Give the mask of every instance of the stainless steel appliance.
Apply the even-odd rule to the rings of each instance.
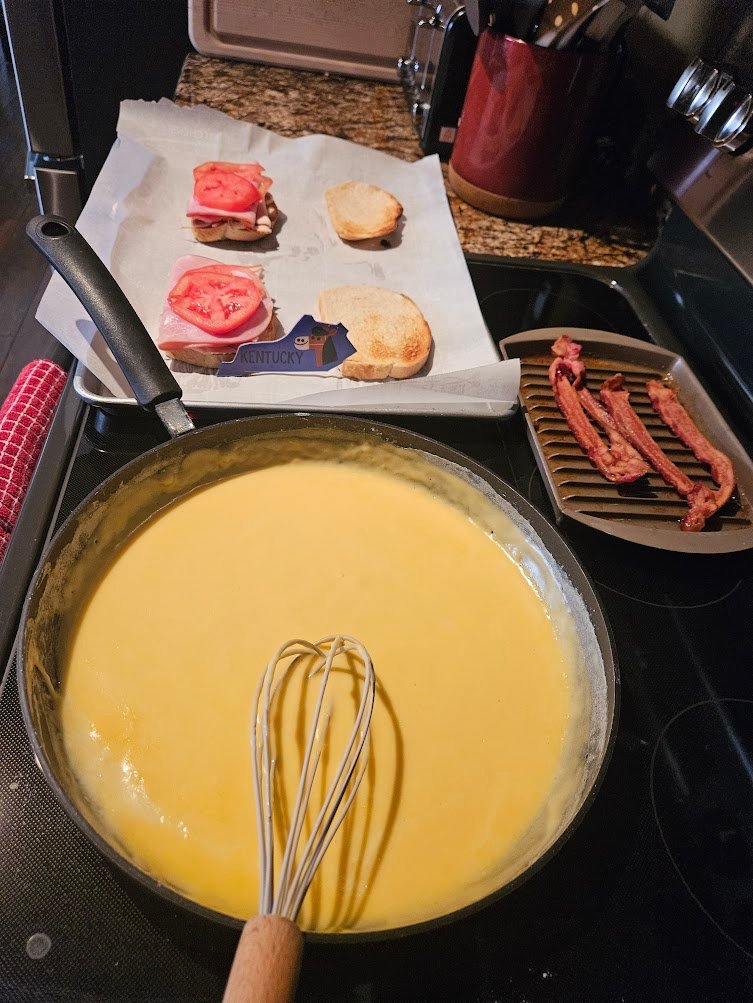
[[[753,282],[753,243],[750,238],[753,227],[753,81],[738,84],[735,78],[743,79],[747,67],[733,68],[728,62],[718,65],[697,58],[684,71],[668,99],[668,105],[676,114],[664,139],[652,158],[650,166],[676,202],[682,206],[695,224],[705,232],[749,281]]]
[[[107,0],[2,0],[10,47],[28,145],[26,176],[35,184],[41,210],[75,220],[113,142],[121,98],[154,99],[172,94],[189,46],[184,0],[167,0],[158,4]]]
[[[468,20],[464,6],[452,0],[405,0],[415,12],[408,49],[397,65],[410,111],[415,123],[422,149],[428,154],[438,153],[443,157],[449,157],[456,134],[477,42]]]
[[[753,11],[748,4],[740,13],[724,43],[692,62],[679,78],[666,103],[674,113],[670,125],[648,164],[685,216],[677,224],[678,240],[685,243],[695,227],[720,253],[711,270],[700,267],[696,255],[675,257],[669,291],[663,283],[655,293],[673,297],[682,305],[689,352],[710,379],[738,402],[749,428],[753,428],[753,357],[750,319],[753,296],[753,130]]]

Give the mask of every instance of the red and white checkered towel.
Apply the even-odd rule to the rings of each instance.
[[[43,445],[55,410],[66,381],[66,374],[59,366],[48,360],[36,360],[23,368],[0,410],[0,562],[2,560]]]

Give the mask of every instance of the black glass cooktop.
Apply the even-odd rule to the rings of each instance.
[[[590,811],[560,853],[527,883],[490,908],[452,926],[398,941],[307,947],[298,998],[307,1001],[611,1001],[615,1003],[739,1001],[753,998],[753,685],[750,636],[753,608],[753,565],[749,556],[690,557],[647,550],[574,526],[561,529],[592,578],[614,633],[622,685],[620,720],[611,765]],[[10,672],[0,702],[0,1000],[7,1003],[74,1001],[219,1001],[236,937],[163,902],[113,869],[85,840],[56,803],[36,766],[22,726],[15,679]],[[471,267],[482,307],[496,339],[526,328],[554,325],[591,326],[646,338],[652,333],[639,303],[612,282],[574,272],[479,263]],[[518,415],[507,421],[412,420],[403,424],[462,450],[503,476],[552,521],[553,516]],[[58,515],[62,519],[102,478],[164,436],[155,423],[88,411]]]

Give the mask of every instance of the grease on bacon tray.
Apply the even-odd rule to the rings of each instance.
[[[735,477],[730,459],[703,436],[679,401],[673,389],[656,380],[648,381],[647,391],[654,410],[676,436],[690,449],[698,460],[708,466],[720,489],[714,491],[699,482],[694,482],[672,462],[654,440],[630,404],[628,392],[624,388],[624,377],[619,372],[604,381],[599,393],[601,404],[584,385],[585,365],[579,358],[583,347],[564,334],[553,343],[551,350],[555,357],[549,369],[549,378],[556,402],[577,442],[602,475],[613,483],[630,483],[649,471],[645,461],[687,502],[689,509],[680,524],[681,531],[701,531],[707,520],[729,500],[735,485]],[[610,440],[607,447],[589,420],[589,416],[600,426]]]

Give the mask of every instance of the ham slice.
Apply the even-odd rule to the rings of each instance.
[[[241,345],[258,340],[268,328],[273,315],[273,304],[262,282],[263,270],[261,266],[231,266],[235,274],[253,279],[263,291],[262,302],[249,320],[228,334],[219,336],[208,333],[175,314],[169,306],[166,297],[160,322],[157,343],[159,348],[166,351],[196,347],[210,350],[214,352],[232,351]],[[215,260],[202,256],[191,255],[178,258],[170,274],[168,292],[172,290],[181,277],[189,270],[220,264]]]
[[[260,204],[259,202],[247,211],[225,211],[204,206],[192,196],[186,214],[189,218],[204,222],[211,223],[221,220],[236,220],[242,223],[250,229],[255,227],[257,219],[257,208]]]

